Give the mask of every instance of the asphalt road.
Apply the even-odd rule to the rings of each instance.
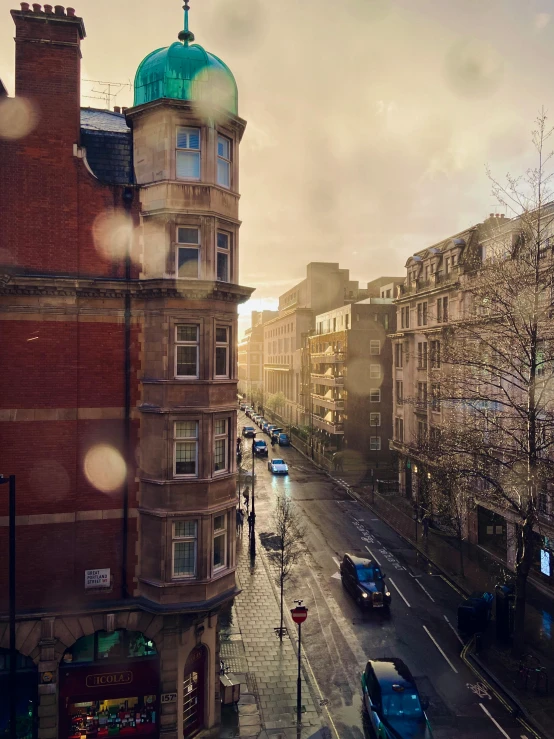
[[[289,477],[274,477],[268,472],[266,460],[256,460],[256,529],[259,534],[272,531],[271,512],[277,495],[288,495],[295,503],[305,530],[305,552],[286,585],[287,606],[292,608],[294,599],[302,598],[310,613],[302,629],[302,640],[306,655],[308,673],[312,673],[326,706],[325,713],[335,736],[345,739],[360,739],[369,735],[364,727],[361,697],[360,676],[368,658],[399,657],[408,665],[416,679],[421,695],[429,700],[428,715],[435,739],[502,737],[532,739],[510,715],[491,692],[460,658],[461,644],[455,629],[457,608],[462,597],[388,526],[349,494],[341,485],[319,470],[293,448],[270,448],[268,456],[283,457],[289,465]],[[383,611],[363,613],[342,586],[338,566],[344,552],[367,554],[381,564],[393,597],[389,616]],[[239,430],[252,422],[241,412],[239,416]],[[250,457],[251,440],[245,440],[245,460]],[[258,430],[258,438],[269,439]]]

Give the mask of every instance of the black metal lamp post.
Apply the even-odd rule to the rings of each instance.
[[[254,440],[252,446],[252,506],[250,516],[251,523],[250,528],[250,555],[253,560],[256,555],[255,526],[255,463]]]
[[[9,665],[9,717],[10,739],[16,739],[17,735],[16,729],[17,707],[17,687],[16,682],[17,678],[16,663],[17,658],[16,641],[15,602],[16,588],[16,565],[15,561],[16,553],[16,534],[15,527],[16,501],[15,474],[5,478],[0,474],[0,484],[9,484]]]

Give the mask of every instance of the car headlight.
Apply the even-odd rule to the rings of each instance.
[[[391,595],[392,594],[388,591],[385,592],[385,597],[390,597]]]
[[[362,593],[362,597],[365,598],[369,597],[368,596],[367,593],[363,592],[365,593]]]

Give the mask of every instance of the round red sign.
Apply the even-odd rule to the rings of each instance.
[[[298,606],[291,610],[292,619],[295,623],[300,624],[304,622],[307,617],[307,613],[308,609],[302,606]]]

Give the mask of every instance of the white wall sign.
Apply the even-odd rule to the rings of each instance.
[[[94,569],[85,571],[85,589],[102,588],[109,588],[111,585],[110,568],[105,568],[103,569]]]

